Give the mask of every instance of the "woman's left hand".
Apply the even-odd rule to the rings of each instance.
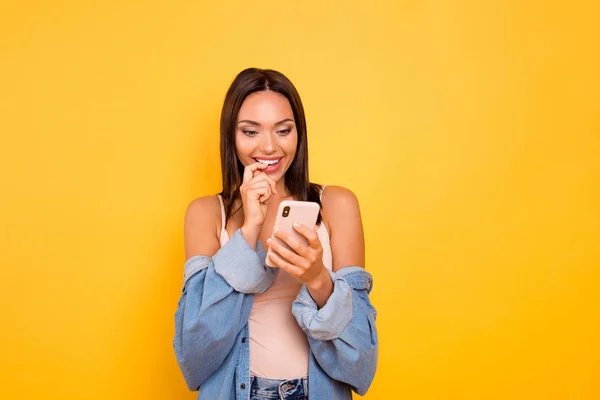
[[[294,229],[308,239],[308,245],[306,246],[295,238],[287,233],[282,231],[275,231],[274,236],[281,240],[291,247],[294,251],[290,250],[271,238],[267,240],[269,247],[269,251],[268,255],[274,265],[286,271],[300,281],[305,284],[311,296],[319,308],[323,307],[326,303],[333,291],[333,282],[329,273],[323,263],[323,249],[315,227],[312,231],[307,227],[301,224],[294,224]]]
[[[303,283],[310,287],[318,279],[320,278],[325,269],[322,259],[323,255],[323,249],[316,230],[310,230],[307,226],[295,223],[293,228],[308,240],[308,245],[306,246],[288,233],[280,230],[274,231],[274,236],[281,240],[295,251],[291,251],[282,245],[276,240],[269,238],[267,242],[269,246],[269,257],[274,265],[286,271]]]

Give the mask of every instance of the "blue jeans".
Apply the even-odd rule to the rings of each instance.
[[[286,380],[268,379],[251,375],[250,400],[270,400],[274,399],[281,400],[308,400],[308,377]]]

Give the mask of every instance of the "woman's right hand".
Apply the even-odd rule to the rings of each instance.
[[[244,167],[243,181],[240,187],[240,191],[244,214],[244,222],[242,228],[242,235],[250,245],[254,248],[267,213],[267,201],[272,195],[276,193],[276,185],[275,181],[262,171],[267,165],[257,162]]]

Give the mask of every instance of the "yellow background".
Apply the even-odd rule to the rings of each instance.
[[[378,309],[381,351],[379,369],[367,399],[600,399],[600,103],[598,6],[578,1],[371,1],[363,3],[304,1],[11,1],[0,4],[0,188],[1,342],[0,395],[1,399],[190,399],[172,350],[173,318],[183,278],[183,213],[190,199],[219,191],[218,118],[225,91],[236,73],[249,66],[279,69],[289,76],[301,92],[307,113],[312,181],[350,187],[360,198],[366,234],[367,267],[376,277],[372,300]]]

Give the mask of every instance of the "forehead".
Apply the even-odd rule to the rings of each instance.
[[[271,91],[259,91],[251,94],[247,96],[242,105],[238,114],[238,121],[245,119],[253,120],[259,122],[263,121],[266,122],[279,121],[286,118],[293,118],[293,111],[287,98],[283,95],[279,93]]]

